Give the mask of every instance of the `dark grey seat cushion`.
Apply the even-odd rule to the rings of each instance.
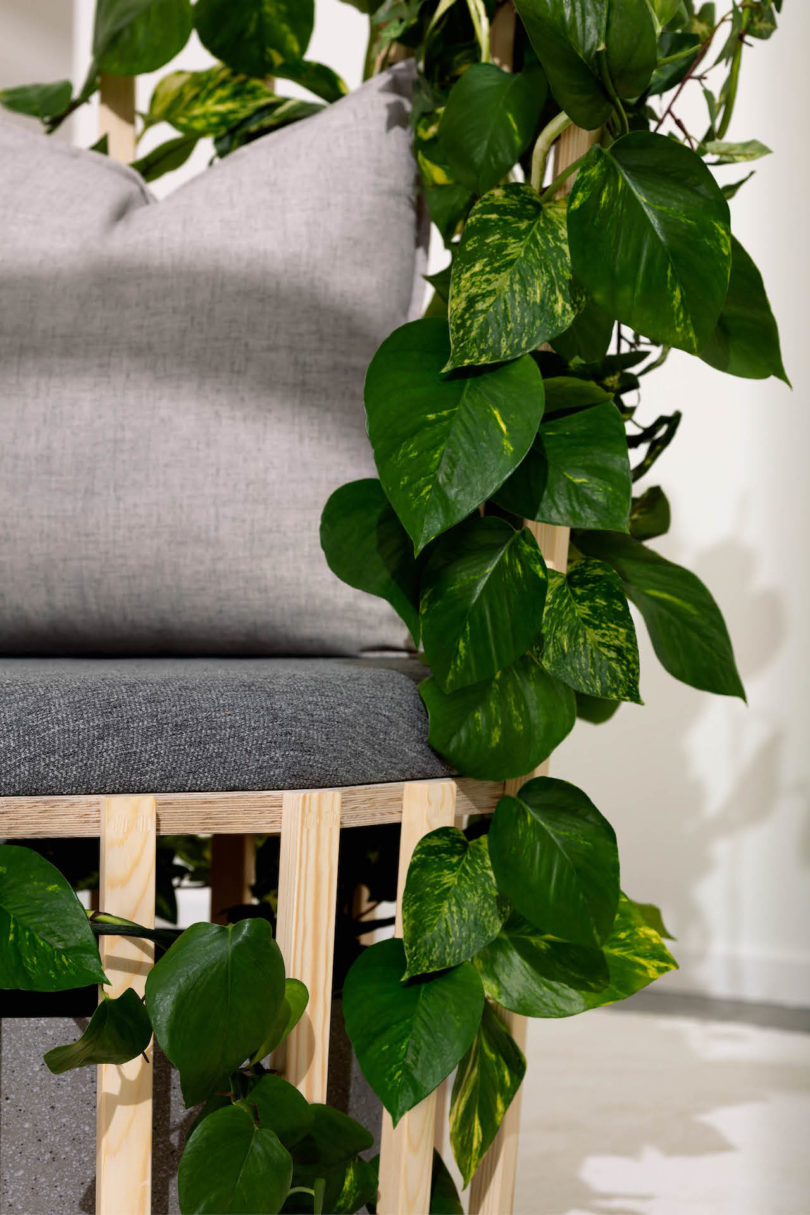
[[[441,777],[450,771],[427,744],[427,717],[417,687],[424,669],[415,658],[388,665],[368,660],[320,659],[10,659],[0,660],[0,796],[144,792],[180,792],[312,788]]]

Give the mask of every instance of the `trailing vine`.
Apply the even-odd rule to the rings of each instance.
[[[343,486],[326,503],[320,536],[329,565],[346,583],[385,598],[400,615],[431,671],[421,686],[433,746],[465,776],[516,781],[542,764],[580,718],[603,722],[625,701],[640,703],[635,604],[665,670],[696,689],[745,698],[728,633],[717,603],[697,577],[647,546],[670,527],[670,504],[658,485],[633,493],[677,434],[680,412],[642,425],[636,417],[644,381],[678,348],[731,375],[787,379],[760,271],[730,229],[729,202],[747,180],[723,175],[768,153],[758,140],[728,141],[746,47],[773,34],[782,0],[697,6],[690,0],[520,0],[514,6],[481,0],[351,0],[369,16],[367,75],[408,54],[415,60],[414,146],[427,206],[448,252],[425,316],[390,334],[371,361],[364,389],[368,428],[379,476]],[[491,819],[434,831],[416,846],[405,889],[402,936],[364,948],[347,975],[343,995],[346,1026],[363,1072],[396,1122],[455,1071],[450,1110],[451,1142],[465,1185],[472,1179],[522,1081],[526,1063],[497,1009],[544,1018],[568,1016],[626,998],[675,966],[659,911],[622,893],[615,832],[585,792],[562,780],[539,776],[502,799]],[[149,978],[145,1007],[129,994],[101,1004],[81,1042],[49,1054],[53,1070],[139,1054],[153,1034],[180,1071],[186,1100],[204,1104],[180,1164],[181,1210],[213,1211],[231,1181],[214,1162],[244,1156],[256,1167],[238,1211],[357,1210],[376,1193],[375,1169],[359,1156],[371,1141],[361,1127],[324,1106],[312,1107],[261,1062],[300,1017],[307,994],[289,978],[264,920],[227,927],[195,925],[172,944]],[[213,138],[216,157],[338,100],[347,88],[331,68],[305,60],[314,7],[302,0],[135,0],[128,6],[98,0],[91,73],[75,95],[69,81],[4,90],[0,102],[56,128],[97,89],[101,71],[135,75],[167,63],[195,29],[219,63],[204,72],[172,72],[154,89],[142,129],[167,120],[178,134],[135,162],[148,181],[181,165],[201,138]],[[0,986],[51,990],[103,981],[93,935],[122,926],[86,917],[49,862],[22,848],[0,847],[0,912],[25,931],[0,956]],[[223,958],[244,1029],[197,1024],[191,976],[203,963],[212,984],[223,983]],[[567,569],[550,569],[526,521],[571,530]],[[571,125],[594,133],[589,151],[554,173],[552,151]],[[690,133],[680,103],[698,89],[706,102],[706,129]],[[436,1211],[461,1210],[443,1165],[436,1163]],[[284,79],[304,85],[316,100],[304,101],[275,92]],[[509,55],[495,43],[508,23]]]

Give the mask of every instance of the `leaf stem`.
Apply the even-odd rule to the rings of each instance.
[[[561,172],[549,185],[541,194],[541,203],[553,197],[564,182],[573,174],[577,171],[589,153],[584,153]]]
[[[540,133],[533,148],[531,164],[531,184],[538,194],[541,190],[547,160],[551,147],[558,137],[572,124],[572,119],[562,110],[558,115],[547,124]]]
[[[628,134],[630,129],[626,112],[617,92],[608,68],[606,51],[600,51],[596,53],[599,60],[601,78],[604,86],[613,104],[619,119],[622,135]]]

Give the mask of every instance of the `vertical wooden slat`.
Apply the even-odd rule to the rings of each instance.
[[[307,1010],[287,1041],[285,1075],[311,1103],[326,1101],[337,889],[337,875],[340,834],[341,795],[338,791],[285,793],[283,800],[281,837],[277,939],[284,958],[288,975],[304,982],[310,992]]]
[[[252,902],[251,887],[255,879],[255,840],[253,836],[238,834],[216,834],[211,837],[211,867],[210,874],[211,896],[210,912],[212,923],[227,924],[226,910],[231,907]]]
[[[97,1068],[97,1150],[96,1215],[120,1215],[124,1204],[128,1215],[149,1215],[151,1204],[152,1062],[142,1057],[121,1066],[105,1065]],[[102,911],[133,920],[147,927],[154,927],[156,818],[155,798],[151,796],[118,796],[103,798],[101,819],[99,900]],[[107,935],[101,939],[102,964],[111,983],[104,992],[114,998],[131,986],[142,996],[155,951],[151,942]]]
[[[383,1113],[380,1165],[380,1184],[379,1215],[424,1215],[429,1206],[433,1150],[436,1134],[437,1093],[434,1092],[400,1119],[395,1129],[387,1112]],[[409,782],[404,787],[398,875],[396,935],[402,935],[401,905],[408,868],[416,844],[427,833],[439,827],[453,825],[455,820],[456,787],[454,781]]]
[[[112,158],[129,164],[135,157],[135,78],[119,76],[102,73],[100,79],[99,134],[108,138],[108,153]]]

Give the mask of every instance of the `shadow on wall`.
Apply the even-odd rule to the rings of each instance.
[[[613,720],[599,728],[582,723],[554,758],[554,774],[580,783],[612,822],[619,837],[624,886],[632,898],[659,903],[678,942],[673,949],[682,966],[681,973],[662,980],[682,989],[777,1000],[781,993],[746,991],[743,958],[746,948],[743,912],[779,884],[780,874],[767,872],[768,857],[763,857],[758,890],[753,890],[743,851],[746,835],[775,817],[786,798],[803,792],[783,786],[784,715],[779,719],[753,702],[748,705],[699,692],[672,679],[660,666],[637,615],[645,707],[623,706]],[[743,682],[749,687],[779,659],[788,626],[779,592],[754,584],[755,552],[733,539],[708,549],[687,565],[711,588],[736,588],[733,600],[726,591],[721,605],[733,639]],[[810,840],[808,836],[802,862],[810,865]]]
[[[806,1158],[804,1129],[810,1116],[810,1037],[731,1023],[671,1019],[603,1010],[560,1023],[532,1023],[527,1053],[533,1080],[524,1097],[516,1215],[761,1215],[796,1215],[806,1209]]]

